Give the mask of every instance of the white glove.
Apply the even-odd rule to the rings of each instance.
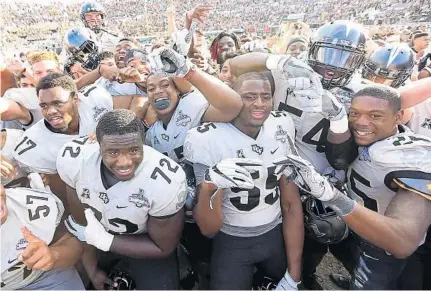
[[[88,244],[92,245],[101,250],[106,252],[110,250],[114,237],[114,235],[108,233],[100,222],[96,218],[93,211],[89,208],[85,210],[85,215],[87,222],[87,227],[80,226],[70,215],[65,222],[66,228],[75,236],[80,240],[84,241]]]
[[[326,118],[332,121],[342,120],[341,119],[347,116],[346,110],[343,104],[330,92],[325,90],[325,91],[322,98],[322,110],[321,114]]]
[[[328,167],[323,170],[322,175],[328,179],[331,184],[335,185],[340,184],[344,184],[346,180],[346,172],[343,170],[336,170],[332,167]]]
[[[207,169],[205,173],[205,182],[210,183],[216,185],[220,189],[234,188],[235,187],[247,189],[252,189],[254,186],[254,182],[252,177],[250,173],[256,171],[263,166],[262,161],[255,159],[233,158],[228,158],[222,160],[216,165],[211,168]]]
[[[263,166],[262,161],[253,159],[235,158],[228,158],[221,161],[216,165],[206,170],[204,180],[205,178],[205,182],[213,184],[219,189],[224,189],[238,187],[236,188],[252,189],[254,186],[254,182],[251,176],[252,172],[256,171]],[[217,191],[210,197],[210,208],[213,209],[213,201],[218,191]]]
[[[187,56],[188,53],[190,48],[191,42],[193,35],[194,34],[198,24],[198,22],[193,20],[189,30],[186,29],[180,30],[175,31],[172,35],[172,39],[174,43],[173,48],[176,52],[180,54],[180,55]]]
[[[151,67],[151,71],[158,75],[170,77],[183,77],[190,71],[191,64],[186,57],[179,54],[172,49],[165,47],[160,47],[162,48],[155,49],[148,57],[149,62]]]
[[[295,170],[297,174],[294,181],[297,186],[304,191],[312,195],[316,198],[323,201],[329,201],[333,199],[336,195],[334,189],[327,179],[318,173],[310,162],[296,155],[287,155],[284,160],[279,160],[273,164],[281,166],[284,165],[291,167]]]
[[[287,269],[286,272],[286,273],[277,285],[275,290],[298,290],[298,284],[302,283],[300,282],[296,282],[290,275]]]
[[[289,89],[294,93],[296,98],[301,98],[300,102],[304,105],[301,109],[305,112],[321,112],[322,108],[322,97],[324,90],[321,83],[321,76],[315,72],[309,65],[304,62],[293,57],[274,55],[269,57],[266,62],[266,65],[269,70],[279,70],[285,78],[289,80]],[[308,78],[308,81],[303,80]]]

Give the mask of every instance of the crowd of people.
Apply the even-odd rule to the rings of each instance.
[[[272,32],[271,28],[279,26],[283,18],[289,15],[304,13],[304,21],[318,25],[330,20],[345,19],[354,19],[359,22],[369,24],[385,24],[414,23],[418,21],[431,21],[431,4],[429,0],[404,1],[400,0],[396,1],[392,0],[382,1],[373,0],[361,1],[323,1],[313,0],[297,2],[288,0],[258,1],[229,1],[209,0],[204,4],[216,8],[204,27],[205,31],[240,29],[251,32]],[[50,47],[62,41],[62,37],[67,29],[79,25],[79,9],[82,2],[56,1],[33,3],[22,1],[2,1],[0,5],[2,20],[2,47],[14,49],[24,46],[36,48]],[[119,30],[131,37],[136,37],[146,35],[160,35],[167,31],[168,25],[165,15],[169,7],[173,6],[178,23],[182,23],[183,14],[200,3],[196,0],[185,1],[181,2],[175,1],[108,0],[100,2],[105,6],[107,17],[111,20],[107,24],[107,30]]]
[[[0,61],[1,167],[1,288],[35,290],[131,290],[136,289],[201,290],[323,290],[315,270],[329,251],[346,268],[348,275],[333,273],[329,278],[341,289],[370,290],[431,290],[431,177],[431,62],[430,27],[426,18],[430,10],[430,1],[306,1],[302,2],[270,1],[201,2],[191,0],[186,3],[127,0],[108,0],[97,2],[1,3],[5,30],[3,41],[16,48],[11,59],[3,47]],[[162,33],[146,44],[138,39]],[[33,47],[38,39],[42,47]]]

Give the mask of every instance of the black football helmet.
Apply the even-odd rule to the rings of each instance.
[[[105,290],[135,290],[136,288],[136,284],[133,278],[129,276],[126,272],[115,269],[114,270],[113,269],[108,277],[113,281],[113,282],[118,284],[116,286],[107,284],[105,284]]]
[[[414,64],[414,58],[413,53],[407,45],[401,44],[388,44],[377,49],[371,54],[369,58],[365,60],[362,72],[362,77],[371,81],[385,84],[395,88],[400,87],[411,75]]]
[[[68,53],[73,60],[81,63],[83,68],[90,71],[96,69],[100,62],[100,52],[99,48],[95,42],[91,40],[89,33],[86,29],[81,27],[76,27],[78,28],[73,28],[68,31],[65,36],[65,46]]]
[[[90,1],[86,2],[81,6],[80,11],[80,17],[85,26],[86,27],[90,29],[96,33],[99,33],[104,25],[105,15],[106,14],[104,9],[102,5],[98,3]],[[86,13],[90,13],[92,12],[96,12],[100,13],[102,22],[98,23],[97,21],[95,22],[90,22],[90,23],[86,21],[85,16]]]
[[[332,244],[339,243],[347,237],[349,233],[349,229],[345,223],[330,207],[326,206],[319,200],[309,195],[301,196],[306,199],[303,203],[304,207],[304,216],[305,234],[318,242],[324,244]]]
[[[355,70],[359,68],[363,62],[365,54],[365,44],[366,40],[364,32],[360,26],[349,21],[339,20],[325,24],[319,28],[312,39],[310,46],[308,57],[308,63],[313,69],[323,77],[322,84],[325,89],[329,89],[333,87],[340,87],[346,85],[350,80]]]

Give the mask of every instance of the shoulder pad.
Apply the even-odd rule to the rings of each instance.
[[[222,136],[218,135],[219,126],[222,126],[222,124],[218,123],[207,122],[195,128],[189,130],[184,143],[184,155],[187,160],[192,163],[200,163],[205,165],[212,166],[214,158],[211,156],[215,154],[219,151],[213,151],[212,147],[221,142],[229,142],[221,140]]]
[[[423,172],[431,173],[431,139],[427,137],[409,132],[398,134],[384,140],[377,142],[370,147],[369,151],[370,157],[372,161],[385,167],[400,167],[409,170],[415,170]]]

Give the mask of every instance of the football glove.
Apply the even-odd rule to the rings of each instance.
[[[275,290],[298,290],[298,285],[302,282],[296,282],[290,275],[287,269],[286,272],[286,273],[277,285]]]
[[[326,118],[332,121],[342,120],[341,119],[347,116],[347,114],[346,110],[344,106],[331,92],[327,91],[325,91],[322,98],[322,110],[321,114]]]
[[[107,252],[110,248],[114,239],[114,235],[108,233],[100,222],[96,218],[93,211],[89,208],[84,211],[87,222],[87,226],[85,227],[80,225],[75,221],[71,215],[65,220],[65,225],[69,232],[79,239],[79,240],[87,243],[88,244],[92,245],[101,250]]]
[[[185,56],[183,56],[172,49],[165,47],[160,47],[162,48],[155,49],[148,57],[149,62],[151,67],[151,71],[158,75],[170,77],[183,77],[190,71],[191,64]]]
[[[300,189],[312,195],[316,198],[323,201],[329,201],[333,199],[336,195],[334,189],[327,179],[318,173],[310,162],[296,155],[287,155],[284,159],[280,159],[273,163],[276,165],[281,166],[285,165],[289,167],[293,167],[296,174],[294,181]]]
[[[254,182],[251,176],[252,172],[256,171],[263,166],[262,161],[253,159],[233,158],[228,158],[221,161],[216,165],[206,170],[204,179],[206,183],[209,183],[214,185],[219,189],[237,188],[250,189],[254,188]],[[210,208],[213,209],[213,205],[212,203],[218,191],[215,191],[210,200]]]

